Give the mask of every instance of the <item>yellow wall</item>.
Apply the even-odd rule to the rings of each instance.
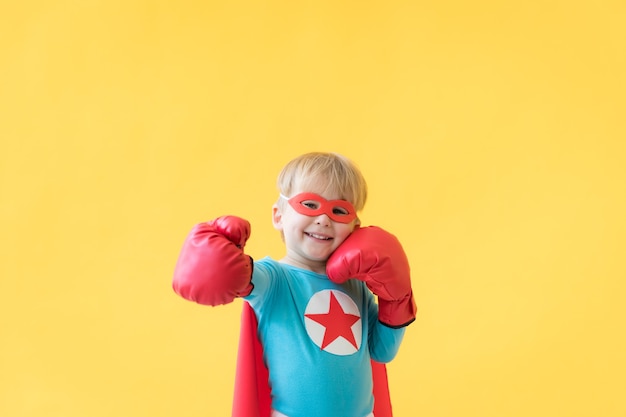
[[[0,415],[10,417],[172,417],[229,416],[240,303],[220,308],[199,307],[176,297],[170,288],[171,275],[183,238],[194,223],[228,213],[248,217],[254,228],[248,251],[254,257],[282,255],[282,242],[269,221],[276,174],[287,160],[309,150],[339,151],[356,160],[369,180],[372,196],[362,216],[365,224],[380,224],[398,235],[409,253],[420,312],[395,362],[389,366],[394,406],[398,417],[626,416],[626,337],[624,331],[626,216],[626,83],[626,7],[624,1],[498,2],[254,1],[59,0],[49,1],[1,2],[0,25]]]

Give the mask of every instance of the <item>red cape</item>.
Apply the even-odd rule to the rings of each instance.
[[[232,412],[232,417],[270,417],[271,407],[270,389],[268,382],[268,371],[263,361],[263,349],[257,335],[257,321],[255,313],[248,303],[244,301],[243,305],[235,381],[235,387]],[[374,417],[392,417],[392,411],[388,386],[387,374],[385,365],[372,361],[374,408]]]

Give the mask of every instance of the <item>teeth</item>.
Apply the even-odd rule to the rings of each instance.
[[[323,236],[312,233],[308,233],[309,235],[310,236],[317,239],[325,240],[329,240],[331,238]]]

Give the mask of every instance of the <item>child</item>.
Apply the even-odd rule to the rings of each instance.
[[[196,226],[186,240],[175,269],[173,287],[178,294],[189,300],[208,305],[226,304],[241,296],[251,306],[258,323],[257,335],[263,350],[262,360],[269,371],[271,398],[268,402],[272,417],[375,417],[374,394],[373,365],[391,361],[397,353],[407,325],[415,319],[416,309],[411,288],[408,262],[400,244],[394,236],[377,227],[361,227],[357,214],[364,206],[367,195],[366,183],[360,171],[345,157],[332,153],[307,153],[289,162],[278,176],[279,199],[272,207],[273,226],[281,233],[286,249],[286,255],[278,261],[268,258],[254,261],[242,251],[250,234],[250,223],[238,217],[226,216]],[[391,415],[390,409],[379,414]]]

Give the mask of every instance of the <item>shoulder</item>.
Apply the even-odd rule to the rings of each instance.
[[[265,257],[254,262],[253,266],[252,281],[253,289],[251,293],[244,298],[251,302],[253,307],[257,307],[261,304],[266,303],[268,299],[278,296],[286,290],[289,280],[287,271],[283,264],[269,257]]]
[[[283,272],[284,268],[279,262],[275,260],[270,257],[265,257],[259,260],[254,261],[254,272],[263,272],[270,275],[274,274],[278,274]]]
[[[252,278],[252,282],[255,287],[260,287],[256,289],[263,289],[262,292],[266,292],[266,289],[274,285],[278,281],[283,281],[286,275],[286,271],[283,265],[279,262],[269,257],[265,257],[257,261],[254,261]]]

